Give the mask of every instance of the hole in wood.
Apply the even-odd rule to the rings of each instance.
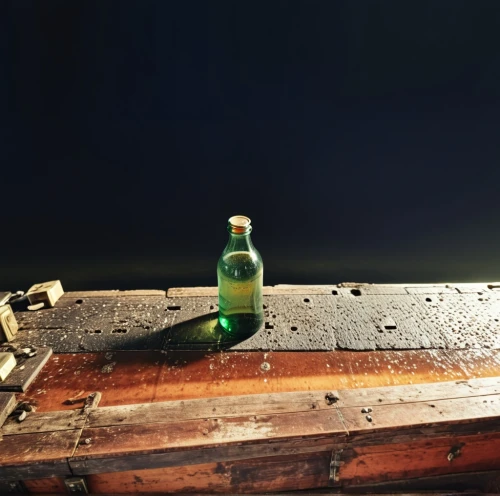
[[[263,309],[267,309],[267,305],[265,304],[263,304]]]
[[[304,300],[302,300],[306,303],[309,303],[310,301],[310,299],[308,298],[304,298]]]
[[[332,295],[338,295],[338,291],[334,290],[332,290]]]
[[[181,310],[181,306],[177,305],[175,306],[167,306],[167,310],[174,311],[176,311]]]
[[[82,304],[83,302],[83,300],[81,299],[79,299],[74,303],[78,304]]]
[[[270,322],[265,322],[265,329],[274,329],[274,325],[269,323]]]
[[[214,308],[214,306],[212,305],[210,305],[210,310],[213,310]]]
[[[102,333],[102,330],[98,329],[97,329],[92,332],[97,333],[99,333],[97,334]]]
[[[431,302],[433,300],[431,298],[427,297],[425,301],[427,302]]]
[[[121,329],[116,329],[112,330],[112,333],[124,333],[122,334],[129,332],[127,331],[129,330],[125,329],[119,328]],[[99,332],[101,332],[100,330]]]
[[[395,325],[386,325],[383,327],[387,330],[396,330],[397,328],[397,326]]]
[[[292,326],[291,329],[291,331],[297,331],[298,329],[298,327],[294,326]]]
[[[351,292],[352,295],[357,296],[361,296],[361,291],[358,289],[352,289]]]

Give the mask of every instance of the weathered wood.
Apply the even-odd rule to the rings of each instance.
[[[133,492],[150,492],[159,493],[164,492],[195,493],[253,493],[307,490],[307,493],[316,493],[310,489],[327,487],[329,475],[330,453],[305,454],[280,458],[264,458],[231,462],[208,463],[184,467],[170,467],[90,475],[86,478],[93,493]],[[456,474],[452,476],[400,481],[392,486],[381,484],[366,486],[359,486],[363,492],[383,493],[384,487],[401,487],[410,491],[414,488],[436,489],[444,486],[461,492],[465,488],[475,489],[479,487],[490,488],[495,486],[495,472]],[[329,490],[328,493],[350,494],[358,492],[355,484],[345,487],[345,492],[341,489]],[[427,496],[436,492],[426,492]],[[320,493],[326,493],[324,488]],[[408,491],[403,494],[413,494]],[[447,495],[454,494],[447,491]],[[342,466],[339,473],[342,474]]]
[[[0,444],[0,480],[21,480],[33,478],[45,478],[71,475],[67,459],[73,454],[79,437],[79,430],[68,430],[40,433],[34,433],[5,436]]]
[[[0,431],[3,435],[24,434],[59,431],[71,429],[83,428],[86,416],[79,410],[72,411],[40,412],[34,412],[28,413],[24,421],[18,422],[16,417],[10,417],[4,424]]]
[[[75,474],[87,475],[100,473],[104,470],[109,473],[114,472],[121,472],[131,470],[141,470],[153,468],[180,467],[208,463],[212,461],[227,462],[266,457],[281,458],[291,455],[326,453],[330,454],[332,450],[345,448],[345,436],[338,436],[335,440],[319,438],[304,440],[296,440],[276,441],[265,443],[242,445],[243,444],[214,446],[200,449],[137,453],[122,456],[74,457],[69,460],[70,467]]]
[[[62,299],[63,300],[81,299],[98,297],[101,298],[108,298],[136,297],[153,296],[166,298],[166,291],[162,290],[100,290],[98,291],[78,291],[66,292]]]
[[[90,412],[87,427],[98,427],[116,425],[125,425],[164,422],[172,419],[178,421],[215,417],[219,418],[251,413],[253,415],[286,413],[306,411],[317,409],[328,408],[325,399],[325,392],[304,392],[269,394],[236,396],[229,397],[173,401],[98,408]]]
[[[56,353],[67,352],[102,351],[118,349],[129,350],[140,350],[161,349],[164,337],[164,329],[169,326],[170,315],[166,314],[165,296],[147,296],[107,297],[99,297],[73,298],[63,297],[56,307],[37,312],[16,312],[21,331],[17,334],[16,342],[22,345],[33,343],[39,346],[51,346]]]
[[[52,349],[48,348],[37,348],[37,355],[18,363],[14,369],[4,381],[0,383],[0,391],[24,392],[33,381],[52,354]]]
[[[426,496],[438,492],[445,491],[449,495],[451,491],[459,491],[457,494],[463,495],[468,494],[484,493],[496,494],[500,492],[500,471],[496,470],[490,471],[458,473],[427,477],[421,477],[373,483],[366,485],[351,485],[342,489],[348,494],[367,494],[365,493],[388,494],[400,493],[408,494],[407,491],[419,491],[418,494],[422,494],[420,491],[425,491]]]
[[[386,295],[409,294],[418,294],[463,293],[472,293],[487,292],[491,290],[489,286],[493,287],[495,283],[472,283],[430,284],[380,284],[358,283],[343,283],[336,285],[295,285],[281,284],[273,286],[263,286],[263,295],[312,295],[316,294],[323,295],[335,294],[343,296],[348,296],[352,294],[352,290],[359,290],[362,295]],[[212,296],[218,296],[218,287],[184,287],[182,288],[169,288],[167,292],[167,297],[174,298]]]
[[[16,315],[21,325],[15,341],[24,344],[31,341],[38,345],[51,346],[57,352],[160,349],[165,350],[210,349],[296,351],[325,351],[337,348],[360,350],[441,348],[445,349],[478,348],[500,349],[500,319],[498,313],[500,302],[500,292],[476,287],[477,292],[459,292],[457,288],[444,286],[402,286],[353,285],[338,287],[275,287],[279,294],[267,294],[264,299],[265,324],[257,334],[240,343],[222,332],[217,320],[217,296],[187,296],[180,291],[180,296],[163,297],[154,295],[118,297],[91,296],[79,299],[63,297],[55,308],[37,312],[19,312]]]
[[[328,480],[329,453],[322,453],[303,456],[299,455],[281,459],[273,458],[263,458],[239,462],[213,463],[180,467],[172,467],[135,471],[89,475],[87,479],[91,493],[109,494],[116,492],[150,492],[163,494],[168,492],[189,493],[225,492],[234,494],[300,490],[315,487],[326,487]]]
[[[67,489],[64,482],[64,479],[58,478],[48,478],[44,479],[34,479],[22,481],[27,490],[32,494],[67,494]]]
[[[65,404],[67,399],[86,395],[99,389],[103,394],[101,405],[106,406],[188,399],[266,393],[290,392],[308,390],[349,389],[430,383],[496,376],[500,376],[500,352],[495,350],[405,350],[397,351],[301,353],[285,352],[276,353],[266,352],[171,352],[164,354],[157,352],[125,352],[90,354],[59,354],[52,357],[29,389],[19,399],[37,405],[39,411],[71,409],[75,406]],[[269,371],[262,368],[264,363],[269,364]]]
[[[500,470],[500,461],[497,456],[500,449],[500,433],[489,433],[485,435],[465,436],[457,436],[451,439],[443,439],[411,441],[403,444],[394,444],[353,448],[352,453],[347,450],[341,458],[344,463],[339,471],[340,480],[344,486],[407,478],[426,477],[471,471]],[[457,456],[449,460],[450,452],[458,452]]]
[[[98,427],[163,422],[171,420],[179,421],[215,417],[219,418],[249,414],[254,415],[267,415],[284,413],[305,412],[312,410],[331,409],[325,398],[331,391],[337,398],[336,405],[340,407],[361,407],[375,405],[376,409],[382,405],[433,401],[478,396],[488,396],[500,394],[500,377],[475,380],[429,384],[401,386],[394,388],[371,388],[341,391],[328,390],[305,392],[294,392],[250,395],[137,404],[122,406],[103,407],[92,410],[89,414],[87,427]],[[53,412],[53,420],[50,415],[44,416],[50,424],[56,423],[63,412]]]
[[[16,405],[16,399],[14,393],[4,392],[0,392],[0,428],[3,426],[5,421],[14,409]],[[0,429],[0,435],[4,432]]]
[[[483,420],[493,420],[489,424],[481,423],[481,429],[488,427],[497,431],[500,425],[500,394],[492,395],[418,402],[380,405],[372,404],[371,422],[359,407],[339,407],[335,404],[324,410],[312,408],[307,412],[279,413],[272,415],[254,415],[250,408],[245,417],[206,418],[198,420],[175,419],[169,422],[120,425],[120,418],[113,419],[115,426],[83,429],[82,437],[92,439],[92,443],[80,445],[72,462],[84,460],[84,470],[92,470],[89,459],[98,458],[100,462],[94,469],[102,470],[107,465],[107,458],[159,452],[171,452],[171,456],[162,458],[162,463],[182,465],[215,459],[214,454],[209,448],[218,448],[222,444],[229,446],[241,443],[240,456],[245,450],[245,446],[275,440],[299,440],[293,447],[295,453],[310,450],[311,439],[326,437],[335,444],[347,442],[358,434],[364,435],[364,443],[369,443],[369,434],[374,432],[406,430],[406,435],[411,434],[421,439],[453,434],[453,430],[447,430],[450,424],[471,423]],[[134,455],[117,465],[122,469],[138,468]],[[181,450],[203,449],[202,458],[194,456],[189,460]],[[378,439],[378,444],[385,445],[391,442],[394,433]],[[218,458],[224,460],[231,455],[222,448],[217,451]],[[446,430],[432,429],[422,432],[421,427],[445,425]],[[316,444],[315,448],[318,452],[321,448]],[[328,444],[327,449],[331,451],[332,447]]]
[[[277,286],[263,286],[263,295],[331,295],[336,286],[300,286],[281,285]],[[218,287],[194,287],[192,288],[171,288],[167,290],[167,298],[203,297],[218,297]]]

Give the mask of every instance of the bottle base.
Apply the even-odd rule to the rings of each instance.
[[[244,339],[254,335],[259,330],[263,323],[263,317],[262,315],[247,313],[238,313],[225,316],[221,312],[219,315],[219,324],[226,333],[232,337]]]

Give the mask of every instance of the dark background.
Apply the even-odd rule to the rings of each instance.
[[[25,289],[33,283],[60,278],[65,289],[148,288],[216,284],[215,264],[226,242],[226,218],[241,213],[253,218],[253,239],[265,262],[265,283],[414,282],[492,281],[500,279],[499,192],[500,166],[500,2],[483,0],[210,1],[14,1],[1,2],[0,57],[0,207],[0,289]]]

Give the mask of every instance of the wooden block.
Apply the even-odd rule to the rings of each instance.
[[[16,360],[13,353],[0,352],[0,381],[4,381],[10,373],[16,366]]]
[[[24,392],[35,378],[44,365],[52,354],[52,349],[48,348],[38,348],[36,356],[27,359],[23,363],[19,362],[9,376],[4,381],[0,383],[0,391]]]
[[[0,306],[0,341],[12,341],[17,333],[18,331],[18,323],[9,304],[4,305]]]
[[[34,305],[40,303],[44,303],[45,307],[54,307],[59,298],[64,294],[64,292],[60,281],[56,280],[37,284],[33,285],[27,292],[27,296],[31,304]]]

